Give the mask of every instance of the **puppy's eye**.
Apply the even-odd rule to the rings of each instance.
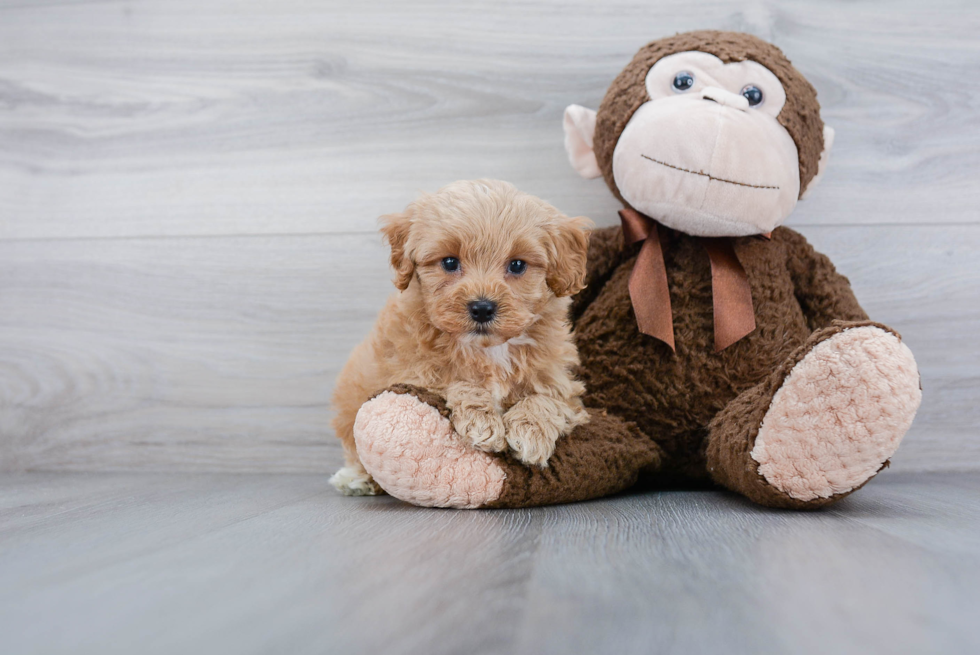
[[[444,271],[449,272],[455,272],[459,270],[460,266],[459,260],[455,257],[446,257],[441,260],[441,265]]]
[[[683,71],[676,74],[671,85],[676,92],[684,92],[689,90],[694,86],[695,80],[694,75],[686,71]]]
[[[508,266],[508,272],[515,275],[520,275],[524,273],[527,267],[527,263],[523,260],[515,259],[510,262]]]
[[[742,89],[741,94],[743,96],[747,99],[750,106],[756,106],[762,103],[764,97],[762,90],[753,85],[748,85]]]

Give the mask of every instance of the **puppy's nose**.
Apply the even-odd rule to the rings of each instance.
[[[497,310],[497,303],[485,299],[480,299],[468,303],[468,308],[471,318],[476,322],[482,324],[490,322],[494,317]]]

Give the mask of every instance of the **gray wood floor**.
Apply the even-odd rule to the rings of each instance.
[[[919,359],[925,390],[922,411],[893,463],[897,471],[980,468],[980,352],[975,343],[980,330],[980,112],[980,4],[972,0],[862,0],[853,2],[670,0],[530,0],[523,2],[249,0],[232,4],[186,0],[33,2],[0,0],[0,470],[139,470],[324,472],[339,464],[327,403],[336,373],[391,289],[384,250],[374,230],[377,215],[400,209],[417,193],[463,177],[500,177],[602,225],[615,222],[617,205],[601,181],[583,181],[568,167],[562,147],[561,113],[570,102],[596,107],[610,81],[642,43],[677,31],[707,27],[748,31],[777,43],[813,82],[837,139],[827,177],[789,222],[833,257],[873,316],[901,331]]]
[[[529,510],[465,512],[414,508],[387,497],[350,499],[338,496],[320,475],[148,474],[36,473],[0,477],[0,628],[4,653],[433,653],[622,653],[774,653],[977,653],[980,643],[980,473],[887,473],[831,510],[806,514],[765,510],[722,492],[650,492],[575,505]]]

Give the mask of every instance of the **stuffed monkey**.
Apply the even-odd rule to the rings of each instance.
[[[565,144],[572,166],[585,178],[601,177],[623,205],[620,226],[595,231],[590,241],[587,286],[573,301],[572,312],[590,421],[562,438],[547,468],[526,467],[506,453],[491,454],[467,448],[453,432],[444,401],[425,390],[404,386],[383,390],[360,409],[354,430],[358,453],[368,471],[386,492],[417,505],[455,507],[522,507],[595,498],[629,488],[639,481],[713,483],[768,507],[811,509],[835,502],[861,487],[885,467],[911,424],[922,397],[913,355],[892,328],[870,321],[844,277],[798,233],[781,225],[824,172],[834,132],[822,123],[815,90],[776,47],[747,34],[701,30],[657,40],[642,48],[613,82],[597,112],[573,104],[564,112]]]

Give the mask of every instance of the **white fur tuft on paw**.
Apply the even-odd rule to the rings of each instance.
[[[330,479],[330,483],[343,494],[349,496],[363,496],[378,495],[382,493],[380,488],[367,473],[352,467],[345,466],[336,472]]]

